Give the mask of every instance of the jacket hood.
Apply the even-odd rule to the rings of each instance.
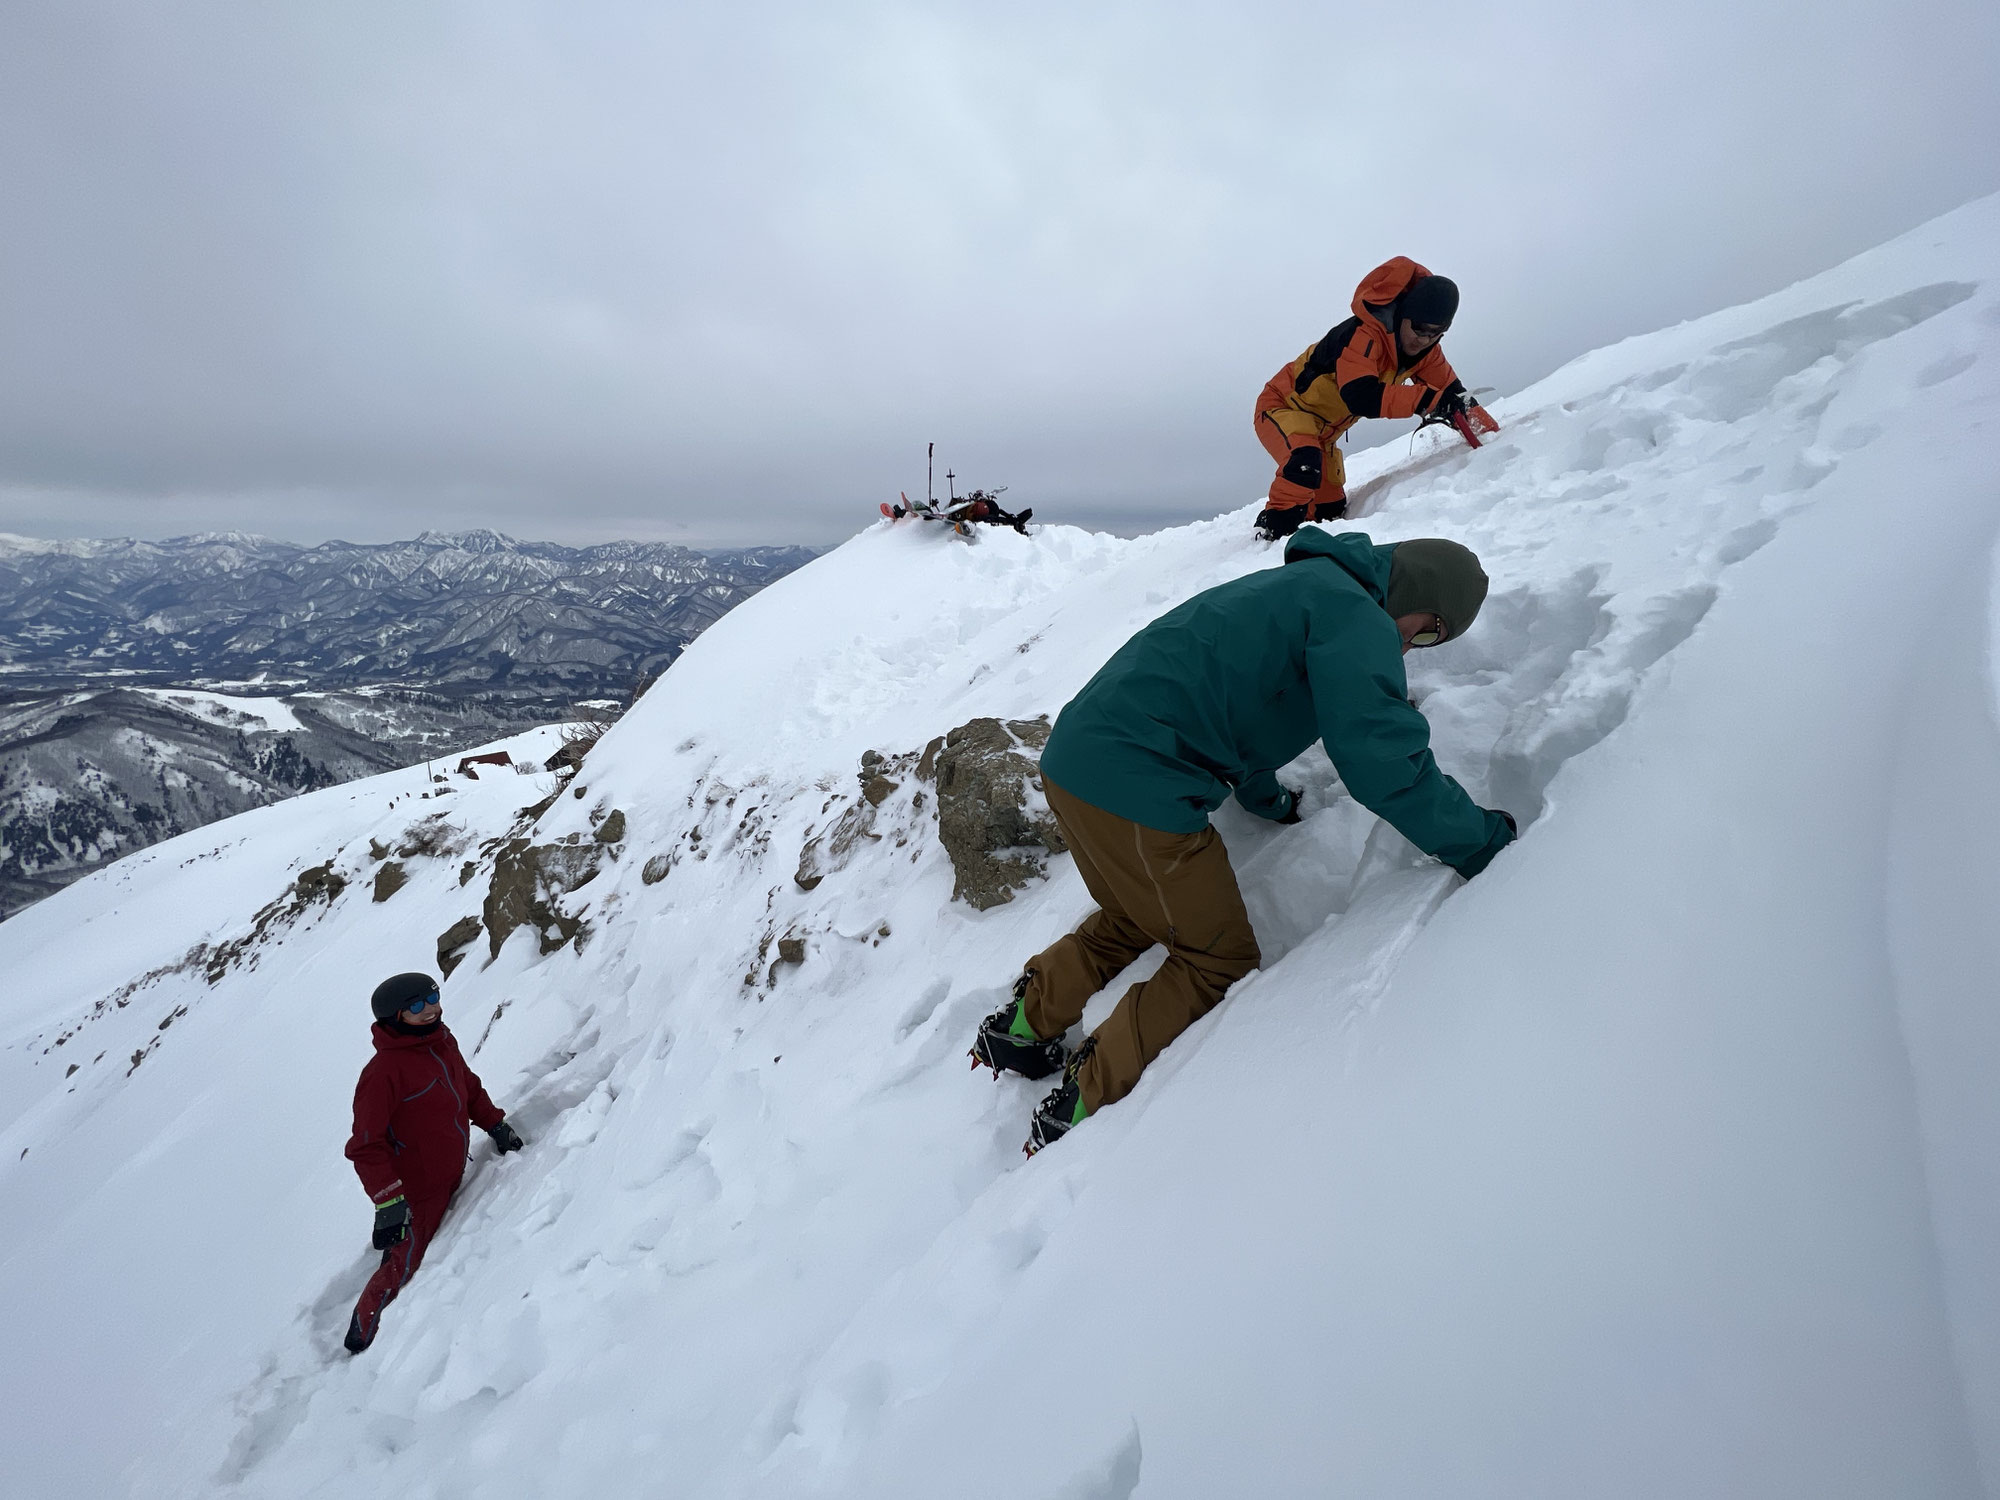
[[[1431,275],[1427,268],[1407,257],[1398,256],[1375,268],[1360,282],[1351,304],[1352,313],[1366,322],[1371,322],[1393,333],[1387,316],[1395,301],[1417,280]]]
[[[1294,532],[1285,549],[1284,563],[1288,565],[1311,558],[1328,558],[1355,579],[1385,610],[1396,545],[1376,546],[1368,535],[1358,532],[1329,533],[1316,526],[1303,526]]]

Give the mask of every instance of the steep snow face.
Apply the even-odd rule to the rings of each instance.
[[[917,752],[969,717],[1052,715],[1130,632],[1197,590],[1278,561],[1250,532],[1251,510],[1129,542],[1056,527],[964,545],[936,528],[879,526],[753,598],[696,641],[529,827],[515,812],[550,789],[515,777],[454,791],[454,853],[411,860],[407,885],[371,902],[374,857],[436,811],[414,771],[314,794],[128,859],[0,927],[7,1098],[25,1100],[0,1138],[0,1252],[9,1286],[59,1289],[10,1313],[8,1472],[56,1492],[686,1496],[1977,1495],[2000,1467],[2000,1037],[1988,1004],[2000,747],[1992,434],[2000,411],[2000,200],[1987,200],[1764,302],[1598,352],[1496,409],[1506,431],[1480,452],[1428,442],[1355,460],[1356,525],[1379,539],[1454,535],[1481,553],[1495,590],[1470,638],[1409,660],[1441,761],[1482,801],[1520,813],[1526,837],[1467,888],[1352,803],[1317,750],[1287,770],[1307,813],[1295,828],[1219,813],[1265,953],[1264,967],[1164,1056],[1133,1095],[1030,1162],[1019,1155],[1035,1087],[965,1071],[968,1033],[1029,957],[1089,909],[1070,867],[984,914],[955,903]],[[549,899],[580,936],[560,948],[527,926],[451,975],[446,1014],[529,1150],[497,1161],[482,1142],[446,1230],[366,1357],[338,1351],[348,1307],[369,1270],[366,1205],[338,1151],[376,979],[432,962],[438,933],[476,913],[507,836],[606,854],[594,880]],[[843,821],[852,834],[809,892],[793,878],[805,846]],[[863,802],[859,769],[873,750],[896,785]]]

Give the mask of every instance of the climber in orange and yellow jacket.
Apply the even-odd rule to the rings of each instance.
[[[1270,379],[1257,400],[1254,417],[1258,439],[1280,467],[1256,526],[1261,535],[1274,539],[1292,533],[1302,521],[1336,519],[1346,513],[1345,474],[1338,440],[1361,417],[1402,418],[1450,413],[1467,405],[1465,390],[1438,344],[1456,314],[1459,296],[1456,284],[1408,258],[1399,256],[1372,270],[1356,289],[1352,314]]]

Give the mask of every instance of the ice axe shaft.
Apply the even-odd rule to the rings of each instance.
[[[1448,414],[1434,413],[1419,421],[1419,429],[1434,425],[1449,425],[1457,432],[1468,446],[1477,449],[1484,445],[1482,435],[1496,434],[1500,429],[1499,424],[1482,406],[1470,405]]]

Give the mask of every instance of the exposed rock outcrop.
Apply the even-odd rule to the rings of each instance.
[[[1047,856],[1067,850],[1041,789],[1038,757],[1051,728],[1045,716],[1032,720],[975,719],[951,731],[935,751],[939,835],[955,869],[954,897],[982,910],[1012,901],[1015,891],[1046,874]]]
[[[483,930],[480,918],[468,916],[461,919],[439,935],[436,945],[436,955],[441,977],[447,977],[466,957],[465,951]]]
[[[871,749],[862,755],[858,772],[859,796],[822,832],[812,835],[804,845],[794,879],[801,890],[812,891],[829,875],[847,866],[858,850],[882,839],[884,833],[877,828],[879,811],[903,787],[905,779],[921,773],[919,754],[911,752],[890,756]],[[897,805],[903,810],[889,825],[899,846],[911,837],[910,815],[922,810],[924,794],[920,791]]]
[[[253,952],[274,935],[294,925],[315,905],[330,905],[342,895],[348,883],[346,877],[334,869],[333,859],[300,872],[286,892],[259,910],[249,932],[219,945],[200,944],[187,958],[204,968],[208,984],[215,985],[230,970],[247,961],[254,965]]]
[[[800,889],[809,892],[817,888],[825,878],[850,862],[856,849],[865,842],[880,838],[873,831],[876,806],[862,799],[846,809],[825,833],[809,839],[803,848],[794,879]]]
[[[514,838],[494,854],[493,872],[483,907],[484,926],[489,938],[490,956],[496,956],[517,927],[528,926],[537,933],[541,954],[549,954],[576,940],[584,925],[582,919],[567,912],[559,901],[562,896],[583,886],[596,877],[608,855],[606,847],[592,840],[535,845],[525,838]]]

